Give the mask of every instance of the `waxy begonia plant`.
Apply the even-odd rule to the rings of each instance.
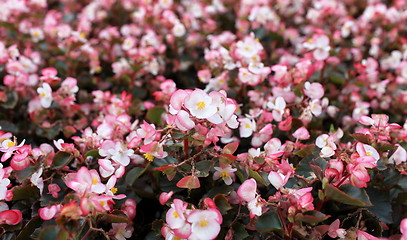
[[[348,240],[407,239],[407,0],[72,0],[0,0],[0,197],[0,238],[9,240],[46,239],[90,240],[95,239],[238,240],[249,239],[344,239]]]

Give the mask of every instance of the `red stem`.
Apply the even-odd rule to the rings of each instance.
[[[189,157],[189,143],[187,139],[184,139],[184,147],[183,151],[184,149],[185,158],[188,159]]]

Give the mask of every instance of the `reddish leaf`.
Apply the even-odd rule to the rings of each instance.
[[[177,187],[182,188],[195,189],[200,187],[200,183],[198,177],[194,176],[187,176],[183,178],[176,184]]]
[[[350,134],[350,136],[351,136],[360,142],[364,143],[365,144],[369,144],[369,145],[371,144],[370,137],[368,135],[359,133],[353,133],[355,134]]]
[[[233,154],[237,149],[239,145],[239,142],[234,142],[227,144],[223,149],[223,153],[229,154]]]
[[[164,166],[156,168],[156,170],[162,171],[165,175],[166,174],[168,180],[171,181],[175,176],[177,172],[175,167],[172,165],[167,165],[165,166]]]

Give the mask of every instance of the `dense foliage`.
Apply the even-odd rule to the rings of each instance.
[[[407,2],[403,0],[61,0],[0,0],[0,152],[0,235],[2,239],[199,239],[407,239],[407,30]]]

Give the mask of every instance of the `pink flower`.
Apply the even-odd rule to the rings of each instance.
[[[105,190],[105,184],[101,183],[99,175],[96,170],[92,169],[93,170],[89,170],[85,167],[81,167],[78,171],[77,173],[69,173],[66,177],[65,181],[67,186],[75,191],[80,194],[95,193],[103,193]]]
[[[17,146],[17,141],[15,138],[14,141],[7,139],[3,141],[2,140],[0,151],[4,153],[1,158],[1,162],[3,162],[10,158],[13,153],[18,150],[24,145],[25,141],[25,139],[18,145]]]
[[[16,225],[22,221],[22,215],[21,211],[12,209],[14,210],[7,210],[0,212],[0,224],[15,225]]]
[[[379,238],[373,236],[363,231],[357,230],[357,240],[379,240]]]
[[[113,237],[113,239],[120,240],[124,240],[131,237],[134,230],[132,226],[126,223],[112,223],[112,228],[108,233],[109,235]]]
[[[175,192],[171,191],[167,193],[165,192],[161,193],[159,199],[160,204],[163,205],[171,198],[174,193]]]
[[[287,182],[291,174],[289,173],[285,175],[279,172],[271,171],[270,172],[268,176],[268,179],[273,186],[278,190],[284,186]]]
[[[308,131],[305,127],[300,127],[302,128],[297,129],[293,134],[294,137],[300,140],[306,140],[310,138],[310,135]]]
[[[401,240],[406,240],[407,238],[407,218],[404,218],[400,223],[400,231],[402,234]]]
[[[380,158],[380,156],[376,149],[369,145],[358,142],[356,146],[357,153],[362,157],[366,156],[370,156],[374,158],[376,160],[375,164]]]
[[[235,176],[234,177],[234,172],[238,170],[236,168],[232,168],[231,165],[226,165],[228,166],[220,167],[214,167],[214,168],[216,171],[213,176],[213,180],[216,180],[220,178],[224,181],[226,185],[231,185]]]
[[[304,43],[304,47],[310,50],[314,50],[313,55],[316,60],[324,60],[328,58],[329,56],[329,52],[331,48],[329,44],[329,38],[325,35],[317,35],[310,39]]]
[[[50,192],[54,198],[58,198],[58,194],[60,190],[61,192],[61,187],[60,189],[59,185],[55,184],[49,184],[48,187],[49,194]]]
[[[53,218],[57,215],[60,210],[61,205],[53,205],[48,207],[40,208],[38,211],[38,213],[41,218],[41,219],[45,220],[49,220]]]
[[[176,199],[174,199],[174,203],[171,206],[171,207],[166,214],[166,221],[171,229],[175,231],[176,235],[182,238],[188,238],[191,233],[191,228],[190,224],[186,220],[186,216],[185,216],[187,204],[183,204],[182,200]]]
[[[398,144],[395,145],[398,147],[394,153],[393,153],[389,159],[389,163],[401,164],[402,163],[407,161],[407,153],[405,149],[401,146]]]
[[[307,81],[307,82],[304,83],[304,91],[305,95],[311,98],[312,100],[317,99],[321,99],[324,95],[324,90],[323,86],[319,83],[313,82],[315,83],[311,83]]]
[[[217,111],[217,110],[216,106],[212,104],[212,98],[202,90],[198,89],[195,89],[190,95],[185,98],[185,107],[188,109],[192,116],[193,116],[200,119],[205,119],[210,117],[214,115]]]
[[[125,201],[121,206],[122,211],[131,219],[135,219],[134,218],[136,215],[136,208],[137,204],[135,200],[129,198],[125,200]]]
[[[145,156],[147,159],[147,160],[151,161],[155,158],[154,157],[160,158],[164,158],[168,156],[168,153],[164,151],[162,143],[159,143],[155,141],[151,143],[146,145],[141,146],[140,149],[141,151],[146,153]],[[151,155],[146,155],[146,154],[150,154]]]
[[[248,179],[244,182],[242,184],[239,188],[237,192],[238,195],[241,200],[248,202],[252,201],[256,196],[257,185],[256,181],[253,178],[249,178],[251,179]]]
[[[219,219],[218,214],[214,211],[209,209],[207,210],[195,210],[189,215],[187,220],[191,223],[191,234],[189,237],[189,239],[211,240],[216,238],[220,231],[220,225],[222,221]]]
[[[328,231],[328,235],[332,238],[338,238],[338,237],[342,239],[345,238],[346,232],[346,230],[344,229],[339,228],[340,224],[340,220],[338,219],[336,219],[329,227]]]

